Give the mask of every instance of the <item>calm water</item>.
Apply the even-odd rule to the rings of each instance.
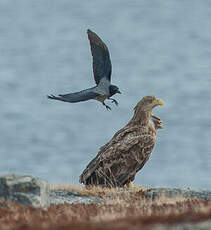
[[[94,1],[44,0],[31,1],[25,0],[18,1],[6,0],[0,0],[0,120],[1,133],[0,142],[0,174],[11,172],[28,174],[44,178],[54,184],[74,183],[78,185],[78,177],[86,165],[97,153],[99,147],[107,142],[112,137],[114,133],[126,124],[133,114],[132,109],[143,96],[153,94],[165,100],[165,106],[156,108],[153,112],[163,120],[165,129],[159,132],[157,142],[149,162],[145,166],[142,171],[137,174],[135,183],[147,186],[162,186],[211,189],[211,92],[211,1],[187,1],[140,0],[126,1],[122,0],[110,1]],[[113,67],[112,82],[120,87],[123,94],[114,97],[120,102],[118,108],[112,104],[112,111],[108,112],[99,102],[92,101],[75,104],[71,104],[46,100],[46,94],[66,93],[83,89],[94,85],[91,65],[92,61],[86,32],[87,28],[93,29],[109,46]]]

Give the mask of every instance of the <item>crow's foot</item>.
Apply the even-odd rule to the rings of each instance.
[[[107,110],[111,110],[111,108],[103,102],[103,104],[106,108]]]
[[[118,102],[114,99],[110,98],[108,99],[111,100],[112,103],[115,103],[116,106],[118,106]]]

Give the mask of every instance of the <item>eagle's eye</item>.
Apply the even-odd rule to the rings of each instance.
[[[154,100],[153,98],[149,98],[148,102],[151,104]]]

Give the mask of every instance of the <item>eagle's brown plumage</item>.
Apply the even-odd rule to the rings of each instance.
[[[100,148],[97,156],[91,161],[83,172],[80,177],[80,183],[84,183],[86,185],[101,185],[109,187],[121,187],[128,184],[134,180],[136,174],[144,165],[149,158],[153,148],[156,141],[156,130],[162,128],[162,121],[157,117],[152,114],[152,110],[155,106],[160,105],[164,105],[162,101],[154,96],[146,96],[136,105],[135,109],[134,114],[132,118],[126,126],[117,132],[109,142]]]

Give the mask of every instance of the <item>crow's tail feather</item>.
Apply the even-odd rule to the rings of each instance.
[[[52,95],[47,95],[47,98],[50,99],[56,100],[65,101],[64,98],[61,97],[61,95],[57,96],[50,94]]]

